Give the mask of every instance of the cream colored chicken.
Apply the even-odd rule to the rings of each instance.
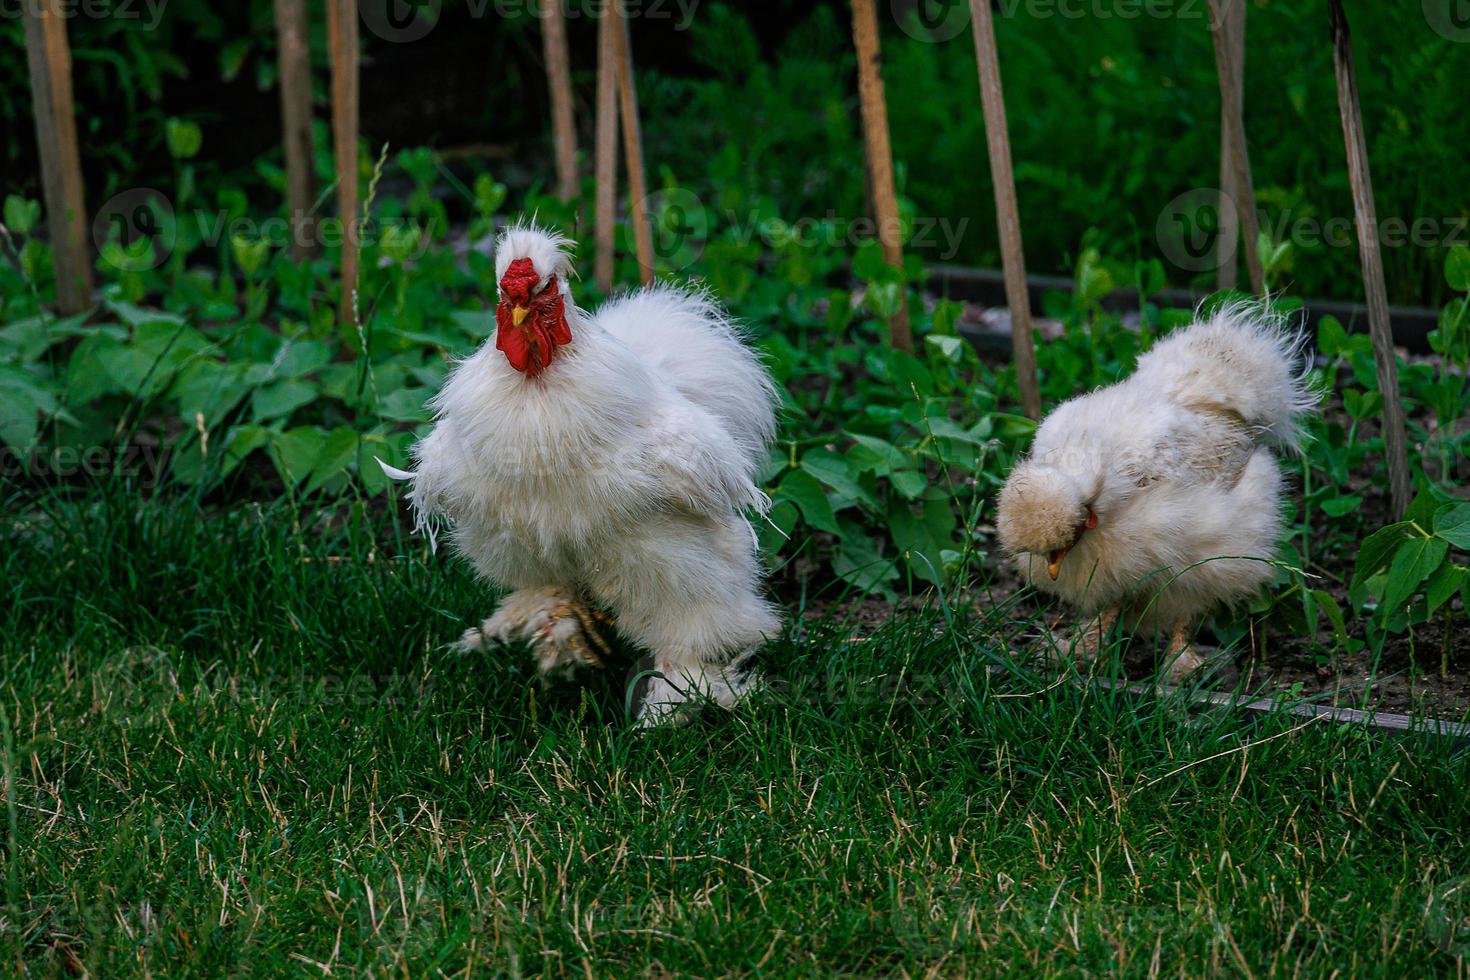
[[[1283,479],[1272,448],[1295,452],[1303,437],[1301,422],[1316,407],[1317,395],[1307,389],[1301,360],[1302,338],[1289,329],[1283,317],[1253,303],[1236,303],[1166,337],[1141,358],[1131,378],[1061,404],[1040,425],[1029,457],[1015,465],[1000,496],[997,530],[1026,582],[1075,606],[1086,620],[1077,645],[1080,656],[1091,659],[1115,622],[1146,637],[1168,638],[1164,660],[1167,677],[1181,681],[1203,663],[1189,642],[1192,631],[1208,612],[1255,595],[1274,574],[1271,564],[1280,530]]]

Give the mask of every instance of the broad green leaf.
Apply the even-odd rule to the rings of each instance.
[[[1418,588],[1440,565],[1448,551],[1448,542],[1437,538],[1414,538],[1397,550],[1390,565],[1381,604],[1384,620],[1402,607]]]
[[[813,449],[804,454],[800,461],[800,467],[837,493],[845,502],[866,504],[876,509],[879,501],[858,482],[858,475],[849,461],[825,449]]]
[[[804,519],[813,528],[835,534],[840,533],[834,511],[820,483],[809,473],[801,468],[787,472],[773,494],[774,499],[790,500],[799,508]]]
[[[1312,590],[1311,594],[1317,606],[1326,617],[1331,627],[1338,648],[1345,648],[1348,641],[1348,631],[1341,608],[1334,597],[1326,591],[1320,590]]]
[[[309,475],[320,457],[325,438],[321,429],[313,427],[301,427],[275,436],[271,443],[271,455],[283,480],[291,485],[298,484]]]
[[[932,348],[945,360],[951,363],[959,363],[962,358],[965,342],[960,337],[944,335],[929,335],[925,339],[927,345]]]
[[[35,441],[39,425],[39,408],[29,389],[10,385],[0,381],[0,443],[21,452],[29,450]]]
[[[427,421],[429,412],[424,405],[431,393],[428,388],[419,387],[415,388],[395,388],[380,400],[377,413],[383,418],[396,421],[415,422]]]
[[[1453,289],[1459,292],[1470,292],[1470,248],[1460,245],[1450,250],[1446,257],[1445,266],[1445,272],[1446,280]]]
[[[1413,532],[1407,521],[1384,526],[1364,540],[1359,550],[1351,587],[1354,593],[1371,577],[1388,566],[1399,547],[1408,541]]]
[[[1426,485],[1416,495],[1405,512],[1404,521],[1415,523],[1427,533],[1432,529],[1435,515],[1442,501],[1441,497],[1435,493],[1431,486]]]
[[[884,557],[876,544],[868,535],[855,532],[844,535],[832,562],[833,571],[843,580],[864,593],[876,591],[887,592],[886,584],[897,578],[899,573],[894,559]]]
[[[1447,541],[1462,550],[1470,550],[1470,503],[1454,503],[1443,505],[1435,511],[1432,522],[1435,535]]]
[[[1320,505],[1320,509],[1330,517],[1340,517],[1358,509],[1363,501],[1361,497],[1355,496],[1340,496],[1323,501]]]
[[[199,126],[194,122],[170,117],[165,123],[166,139],[170,154],[177,160],[187,160],[197,155],[202,145],[202,132]]]
[[[39,202],[27,199],[11,193],[5,197],[3,216],[5,224],[13,234],[24,238],[39,223],[41,208]]]
[[[253,421],[263,422],[286,417],[296,410],[315,401],[319,396],[318,386],[298,380],[287,379],[258,389],[254,392],[251,402]]]
[[[904,298],[902,284],[895,282],[871,283],[866,290],[865,302],[870,311],[879,318],[887,319],[896,315],[902,307]]]
[[[910,461],[907,455],[900,449],[884,439],[862,434],[851,434],[856,446],[848,455],[852,465],[860,471],[868,471],[880,476],[887,476],[894,470],[908,465]]]
[[[496,326],[494,310],[460,310],[450,313],[450,320],[471,338],[477,340],[487,337],[494,332]]]
[[[933,584],[944,584],[942,550],[947,541],[936,541],[928,524],[912,510],[912,505],[902,500],[896,499],[891,502],[887,512],[889,530],[895,544],[904,555],[908,567],[915,577]]]
[[[232,428],[225,438],[223,446],[224,457],[220,466],[221,475],[227,474],[236,468],[252,451],[264,447],[270,443],[275,434],[271,430],[255,425],[242,425]]]
[[[344,472],[350,464],[357,460],[359,437],[356,431],[347,427],[338,427],[328,434],[322,446],[319,458],[312,470],[307,489],[308,494],[314,492],[330,480]]]
[[[893,487],[905,498],[911,500],[915,499],[923,492],[927,485],[927,478],[922,472],[915,470],[895,470],[890,476],[890,481]]]
[[[1333,357],[1346,354],[1350,348],[1347,332],[1336,317],[1328,315],[1319,320],[1317,341],[1319,349],[1324,356]]]
[[[762,550],[768,554],[775,554],[785,547],[800,517],[798,507],[791,500],[782,500],[774,503],[764,518],[757,518],[754,523]]]
[[[1444,562],[1431,574],[1425,589],[1427,607],[1425,616],[1431,616],[1463,586],[1470,570],[1463,566],[1457,566],[1449,562]]]

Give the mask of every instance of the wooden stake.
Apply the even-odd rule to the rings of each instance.
[[[1377,221],[1348,24],[1341,0],[1329,0],[1329,17],[1333,47],[1334,72],[1352,190],[1366,302],[1379,384],[1384,404],[1382,421],[1394,517],[1401,520],[1409,505],[1411,494],[1404,412],[1399,397],[1398,377],[1377,228]]]
[[[91,306],[93,283],[87,239],[88,225],[76,130],[69,47],[62,0],[29,0],[21,4],[46,212],[56,280],[58,308],[67,315],[81,312]]]
[[[605,294],[611,290],[614,271],[614,241],[616,213],[618,120],[617,91],[617,13],[608,3],[599,21],[598,81],[595,132],[595,235],[594,280],[598,289]]]
[[[1220,27],[1232,58],[1233,77],[1229,79],[1237,101],[1243,105],[1245,6],[1244,0],[1230,0],[1226,4],[1224,23]],[[1220,169],[1219,184],[1222,194],[1218,212],[1222,217],[1234,210],[1236,200],[1240,193],[1235,181],[1234,144],[1235,127],[1230,123],[1226,102],[1222,97],[1220,120]],[[1217,288],[1221,290],[1234,289],[1238,281],[1235,252],[1239,242],[1238,224],[1233,235],[1227,238],[1222,232],[1216,244],[1219,261],[1217,268]]]
[[[286,166],[288,211],[291,230],[291,254],[296,261],[309,260],[320,252],[314,216],[315,197],[312,86],[308,34],[308,14],[305,0],[275,0],[283,139]]]
[[[1259,231],[1243,119],[1244,0],[1210,0],[1210,27],[1213,38],[1221,96],[1222,129],[1230,135],[1222,138],[1222,153],[1229,152],[1232,175],[1230,194],[1234,198],[1252,291],[1257,296],[1265,294],[1264,276],[1258,252]],[[1235,51],[1231,20],[1237,16],[1236,6],[1240,23],[1239,54]]]
[[[341,300],[339,319],[344,326],[357,326],[354,314],[354,295],[358,285],[360,244],[358,200],[359,69],[357,0],[327,0],[327,21],[331,68],[334,159],[337,178],[337,199],[342,238],[341,251]]]
[[[853,16],[853,33],[858,62],[859,89],[869,178],[879,239],[886,262],[899,270],[903,268],[902,249],[883,82],[881,74],[878,26],[874,0],[852,0]],[[904,300],[896,314],[889,318],[889,333],[891,346],[912,353],[913,343],[904,289]]]
[[[571,201],[577,196],[579,188],[576,161],[577,149],[568,46],[562,0],[541,0],[543,51],[551,103],[559,197],[564,201]]]
[[[642,142],[627,16],[621,12],[619,3],[611,3],[608,8],[615,12],[618,28],[615,32],[618,84],[625,163],[628,173],[630,208],[641,280],[645,286],[654,282],[654,262],[651,227],[647,211],[647,193]]]
[[[1013,357],[1024,413],[1032,419],[1040,419],[1041,404],[1017,199],[1014,181],[1005,107],[989,0],[970,0],[972,26],[977,55],[980,88],[1002,255],[1007,303],[1010,311]]]

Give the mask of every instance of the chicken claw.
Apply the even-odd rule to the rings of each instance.
[[[506,598],[495,613],[482,624],[466,631],[456,647],[461,652],[478,652],[493,643],[503,644],[519,639],[529,642],[536,657],[538,673],[545,678],[557,672],[570,673],[578,666],[603,667],[613,651],[599,628],[613,623],[610,616],[588,606],[584,600],[568,590],[556,587],[517,590]]]

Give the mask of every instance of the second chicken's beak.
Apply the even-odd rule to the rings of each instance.
[[[1069,547],[1056,550],[1051,552],[1048,557],[1047,571],[1049,576],[1052,580],[1056,580],[1059,576],[1061,563],[1071,549]]]
[[[522,323],[529,313],[528,308],[517,305],[513,307],[512,314],[513,325],[519,327]]]

